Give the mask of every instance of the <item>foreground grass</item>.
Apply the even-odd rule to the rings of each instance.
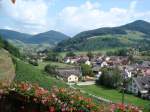
[[[114,102],[121,102],[122,94],[116,90],[114,89],[107,89],[101,86],[91,85],[87,86],[75,86],[78,88],[87,92],[88,93],[94,94],[94,95],[105,98],[106,99],[112,100]],[[127,94],[125,94],[125,103],[127,104],[131,104],[141,107],[146,107],[150,102],[150,101],[146,100],[144,100],[135,96]]]
[[[27,81],[31,83],[36,83],[40,85],[40,86],[48,89],[52,87],[53,86],[62,87],[66,87],[66,84],[62,81],[61,81],[49,76],[47,73],[45,73],[41,70],[36,67],[33,66],[20,60],[16,59],[16,74],[15,81]]]

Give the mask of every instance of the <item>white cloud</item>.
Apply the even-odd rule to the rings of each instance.
[[[130,10],[133,10],[134,12],[135,7],[136,9],[137,1],[132,1],[130,4]]]
[[[48,7],[47,3],[43,0],[17,0],[16,4],[13,4],[9,1],[11,0],[2,0],[1,2],[3,11],[5,12],[5,15],[12,19],[15,24],[16,22],[16,26],[20,27],[21,30],[24,30],[21,28],[30,27],[30,26],[34,27],[35,30],[40,30],[42,29],[43,31],[47,29],[48,25],[47,19]],[[31,31],[29,28],[26,30],[30,32]],[[35,24],[35,28],[34,26]]]
[[[97,2],[92,2],[89,0],[82,4],[75,6],[67,6],[65,7],[60,11],[54,14],[51,14],[52,11],[50,7],[51,3],[55,2],[55,0],[17,0],[16,4],[15,5],[10,2],[10,0],[1,0],[0,5],[0,15],[6,16],[2,19],[0,18],[0,20],[5,21],[0,23],[0,27],[4,26],[8,26],[3,28],[7,28],[29,33],[36,33],[43,32],[49,30],[57,30],[65,33],[71,35],[73,35],[82,31],[98,28],[103,27],[111,27],[120,25],[125,24],[138,19],[143,19],[149,21],[150,21],[150,11],[140,12],[139,13],[136,9],[138,4],[137,0],[132,0],[127,8],[111,7],[111,8],[107,10],[103,10],[101,6],[104,5]]]
[[[133,21],[137,19],[142,19],[149,20],[150,22],[150,12],[146,12],[140,13],[142,12],[136,12],[137,1],[132,1],[127,9],[115,7],[111,8],[107,11],[102,10],[99,3],[93,3],[89,1],[88,0],[85,4],[78,6],[70,6],[66,7],[60,12],[59,16],[61,23],[61,30],[62,30],[67,33],[69,32],[71,34],[77,33],[81,31],[98,28],[103,27],[111,27],[120,25],[125,24],[129,22]]]

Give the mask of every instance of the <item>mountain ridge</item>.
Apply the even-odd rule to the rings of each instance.
[[[46,44],[44,43],[49,44],[55,45],[59,42],[65,39],[70,38],[70,37],[60,32],[52,30],[45,32],[34,35],[27,34],[25,33],[21,33],[16,31],[4,29],[0,29],[0,35],[1,35],[3,39],[8,40],[15,42],[15,41],[19,41],[26,44]]]
[[[105,27],[92,30],[84,31],[79,33],[72,38],[63,41],[59,43],[55,49],[56,51],[60,51],[77,50],[81,51],[84,50],[97,50],[102,48],[106,48],[123,47],[128,47],[126,46],[133,47],[138,46],[138,44],[142,46],[141,43],[144,44],[149,47],[148,41],[149,43],[150,41],[150,23],[142,20],[136,20],[136,21],[129,23],[128,24],[116,27]],[[93,38],[93,37],[97,37],[98,38]],[[148,42],[146,42],[147,40]],[[92,39],[89,39],[90,38]]]

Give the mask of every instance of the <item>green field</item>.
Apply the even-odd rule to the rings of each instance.
[[[19,82],[21,81],[25,81],[33,83],[36,83],[43,87],[48,89],[52,87],[53,86],[63,87],[67,87],[65,83],[62,81],[58,80],[55,78],[51,77],[46,73],[36,67],[22,61],[18,59],[16,59],[16,74],[15,81]]]
[[[122,96],[122,94],[116,90],[114,89],[109,89],[99,86],[94,85],[90,85],[88,86],[76,86],[76,88],[78,88],[87,92],[87,93],[91,93],[92,94],[103,98],[108,99],[114,102],[121,102]],[[140,107],[144,107],[148,105],[149,103],[150,105],[150,101],[146,100],[144,100],[135,96],[127,94],[125,94],[125,103],[128,104],[132,104]]]
[[[141,61],[146,60],[146,61],[149,60],[150,62],[150,56],[135,56],[133,57],[137,60],[143,60]]]
[[[46,61],[44,62],[37,63],[40,64],[36,67],[39,68],[37,69],[44,70],[44,67],[49,64],[52,65],[54,65],[58,67],[73,67],[73,65],[61,63],[59,62]]]
[[[116,51],[116,50],[124,48],[129,48],[127,47],[121,47],[123,48],[119,47],[115,47],[117,48],[105,48],[98,50],[91,51],[93,52],[91,53],[98,54],[96,53],[106,54],[106,52],[112,51]],[[87,51],[75,51],[74,53],[77,55],[85,55],[89,52]],[[67,52],[62,52],[59,54],[63,57],[65,57],[65,56]]]

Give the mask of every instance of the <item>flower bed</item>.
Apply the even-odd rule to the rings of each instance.
[[[10,99],[15,103],[15,107],[17,108],[15,112],[140,112],[140,110],[136,107],[127,105],[117,104],[108,105],[107,107],[99,106],[101,105],[96,105],[92,99],[90,98],[83,97],[80,91],[70,89],[53,87],[50,91],[47,90],[35,84],[32,85],[28,83],[22,83],[24,82],[17,84],[13,84],[8,90],[8,92],[7,96],[8,96],[10,101]]]

